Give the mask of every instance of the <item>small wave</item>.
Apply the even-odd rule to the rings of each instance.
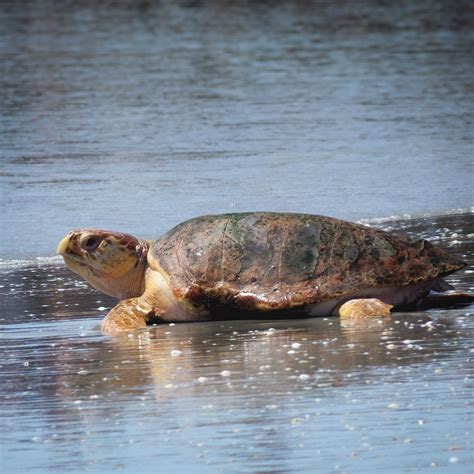
[[[380,224],[402,220],[411,220],[431,218],[454,215],[461,214],[467,214],[474,213],[474,207],[469,207],[465,208],[460,208],[447,210],[443,211],[423,213],[417,214],[405,214],[395,215],[383,217],[376,217],[359,219],[354,222],[365,225],[376,224]]]
[[[42,266],[49,266],[61,264],[63,262],[63,258],[60,256],[52,256],[48,257],[38,257],[31,259],[13,259],[9,260],[5,259],[0,259],[0,270],[5,270],[13,268],[17,269],[20,268],[35,266],[41,267]]]

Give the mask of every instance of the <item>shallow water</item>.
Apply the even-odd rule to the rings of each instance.
[[[362,472],[386,470],[393,472],[468,472],[473,459],[472,362],[474,331],[473,307],[394,314],[391,319],[354,324],[343,323],[335,317],[272,321],[242,321],[161,325],[121,338],[104,337],[99,331],[100,320],[114,302],[78,281],[62,264],[15,268],[0,273],[0,302],[3,309],[0,385],[2,401],[1,424],[3,472],[135,471],[138,464],[141,472],[294,472]],[[470,263],[467,268],[448,278],[457,288],[467,291],[474,291],[474,248],[472,234],[474,215],[464,214],[380,223],[381,228],[429,238]]]

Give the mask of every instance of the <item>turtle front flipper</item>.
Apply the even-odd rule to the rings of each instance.
[[[355,299],[347,301],[338,308],[337,312],[342,319],[358,319],[374,317],[389,317],[391,313],[390,312],[393,306],[375,298],[369,298],[367,299]]]
[[[147,304],[140,298],[130,298],[119,302],[107,315],[102,322],[102,331],[110,335],[122,332],[135,330],[146,327],[146,326],[155,315],[153,308]]]

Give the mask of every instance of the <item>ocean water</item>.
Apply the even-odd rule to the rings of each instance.
[[[3,1],[0,6],[0,190],[1,194],[0,285],[0,472],[137,472],[257,472],[468,472],[473,464],[472,367],[473,327],[472,306],[393,315],[391,319],[356,325],[343,324],[338,318],[268,321],[241,321],[157,326],[118,340],[100,334],[100,321],[116,301],[89,288],[54,256],[57,243],[71,228],[94,226],[128,232],[142,238],[155,238],[180,221],[200,214],[255,210],[306,212],[344,218],[437,243],[470,265],[448,278],[459,290],[474,292],[474,238],[472,153],[474,112],[472,99],[474,12],[471,2],[297,1],[54,1]]]
[[[0,257],[5,260],[53,256],[57,241],[72,228],[93,226],[125,231],[144,238],[153,238],[184,219],[203,214],[257,209],[314,213],[349,219],[438,213],[472,206],[472,154],[474,111],[472,99],[474,15],[471,1],[450,3],[425,0],[395,3],[379,1],[295,2],[167,1],[112,1],[104,2],[43,0],[39,2],[3,1],[0,10],[0,54],[3,62],[0,77],[0,140],[3,237],[0,242]]]

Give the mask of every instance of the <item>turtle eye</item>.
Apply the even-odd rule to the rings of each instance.
[[[102,240],[103,239],[98,236],[87,236],[83,241],[82,243],[82,247],[87,251],[92,251],[97,249]]]

